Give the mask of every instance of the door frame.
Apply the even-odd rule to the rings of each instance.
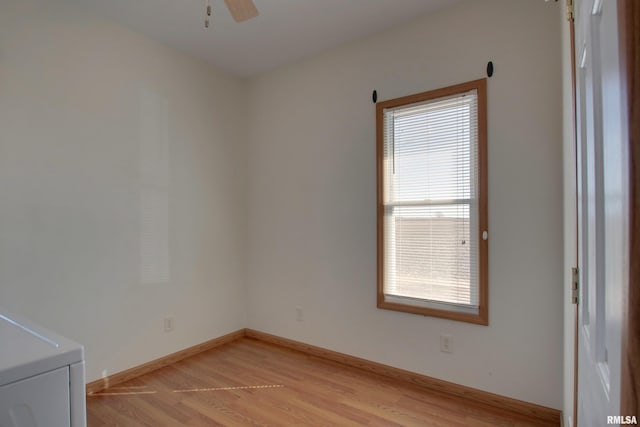
[[[569,37],[571,61],[570,60],[571,82],[571,103],[573,111],[572,118],[573,128],[574,162],[575,178],[574,176],[575,190],[575,204],[576,208],[575,215],[575,251],[574,249],[575,258],[571,264],[578,268],[579,238],[579,222],[577,216],[579,212],[578,206],[579,202],[578,197],[578,183],[580,182],[578,178],[579,171],[578,164],[579,161],[578,156],[577,123],[577,76],[576,57],[575,22],[573,10],[567,17],[569,25]],[[572,416],[573,424],[577,425],[578,401],[578,375],[579,317],[579,306],[576,300],[572,307],[574,324],[573,331],[573,401]]]
[[[638,41],[640,37],[640,5],[637,0],[620,0],[618,18],[621,44],[622,72],[622,81],[626,86],[623,92],[627,94],[626,107],[622,110],[627,113],[629,166],[629,276],[625,312],[624,310],[622,337],[621,415],[639,415],[640,403],[640,75],[640,47]]]

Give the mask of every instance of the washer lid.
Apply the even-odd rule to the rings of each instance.
[[[22,317],[12,314],[0,308],[0,386],[7,384],[64,366],[79,362],[84,359],[84,350],[82,346],[35,324]]]

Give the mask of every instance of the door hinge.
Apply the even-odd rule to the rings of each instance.
[[[571,270],[572,275],[571,278],[571,303],[574,304],[579,304],[579,269],[575,267],[574,266]]]
[[[566,0],[566,11],[567,19],[569,22],[573,22],[575,17],[574,12],[574,4],[573,0]]]

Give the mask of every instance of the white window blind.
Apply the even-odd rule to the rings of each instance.
[[[383,110],[383,205],[384,209],[383,238],[384,246],[383,267],[384,275],[383,290],[386,301],[425,307],[477,314],[479,306],[478,265],[479,238],[478,211],[478,92],[474,89],[464,93]]]

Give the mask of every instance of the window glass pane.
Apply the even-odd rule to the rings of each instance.
[[[422,200],[441,200],[468,199],[471,195],[470,185],[471,181],[470,107],[468,102],[461,102],[438,109],[419,109],[408,114],[404,111],[395,114],[393,125],[393,174],[394,201]]]
[[[388,209],[386,233],[386,252],[391,255],[386,269],[388,276],[386,293],[401,296],[441,301],[459,304],[477,305],[477,293],[471,283],[476,283],[475,270],[471,264],[471,249],[475,243],[471,241],[470,228],[470,206],[466,204],[418,207],[393,207]]]

